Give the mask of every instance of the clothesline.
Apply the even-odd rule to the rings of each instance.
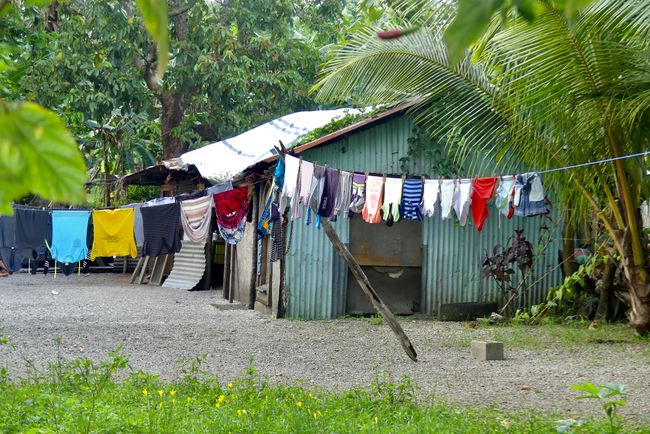
[[[535,173],[541,174],[573,169],[583,167],[599,164],[611,162],[626,159],[649,155],[650,155],[650,151],[645,151],[643,152],[616,157],[615,157],[594,161],[588,162],[562,167],[538,171]]]

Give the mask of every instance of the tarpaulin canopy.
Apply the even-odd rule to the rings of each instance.
[[[347,114],[356,114],[360,111],[353,109],[339,109],[335,110],[306,111],[290,114],[266,123],[234,137],[182,154],[180,158],[183,165],[192,165],[196,166],[202,177],[213,183],[227,181],[251,165],[272,155],[273,147],[282,141],[287,147],[299,137],[325,125],[335,118],[343,117]]]

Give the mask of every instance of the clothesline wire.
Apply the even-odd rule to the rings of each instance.
[[[593,165],[611,162],[626,159],[632,158],[649,155],[650,151],[645,151],[638,153],[615,157],[594,161],[587,162],[568,166],[538,171],[535,173],[541,174],[573,169]]]

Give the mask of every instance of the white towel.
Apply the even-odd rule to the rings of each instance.
[[[453,206],[461,226],[465,226],[469,212],[471,201],[472,179],[461,179],[456,182],[456,186],[454,192],[454,202]]]
[[[440,188],[440,180],[425,180],[424,185],[423,196],[422,215],[432,217],[435,213],[435,208],[438,201],[439,194]]]
[[[444,219],[449,219],[451,216],[451,212],[453,203],[455,184],[455,180],[446,179],[441,181],[440,186],[441,217]]]
[[[386,178],[384,185],[384,199],[382,207],[384,221],[388,220],[390,213],[393,217],[393,221],[399,221],[400,217],[399,206],[401,202],[403,182],[401,178]]]
[[[282,213],[290,203],[288,202],[292,202],[295,195],[298,184],[298,178],[300,166],[300,159],[297,158],[290,155],[285,155],[285,170],[284,181],[280,203],[280,209]],[[295,203],[291,204],[295,206]]]

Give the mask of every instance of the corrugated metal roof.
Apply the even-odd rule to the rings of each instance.
[[[205,242],[199,243],[186,239],[182,240],[182,246],[180,251],[174,255],[174,260],[173,267],[170,274],[162,286],[169,288],[185,289],[189,290],[195,287],[201,279],[204,273],[206,267],[205,252]]]

